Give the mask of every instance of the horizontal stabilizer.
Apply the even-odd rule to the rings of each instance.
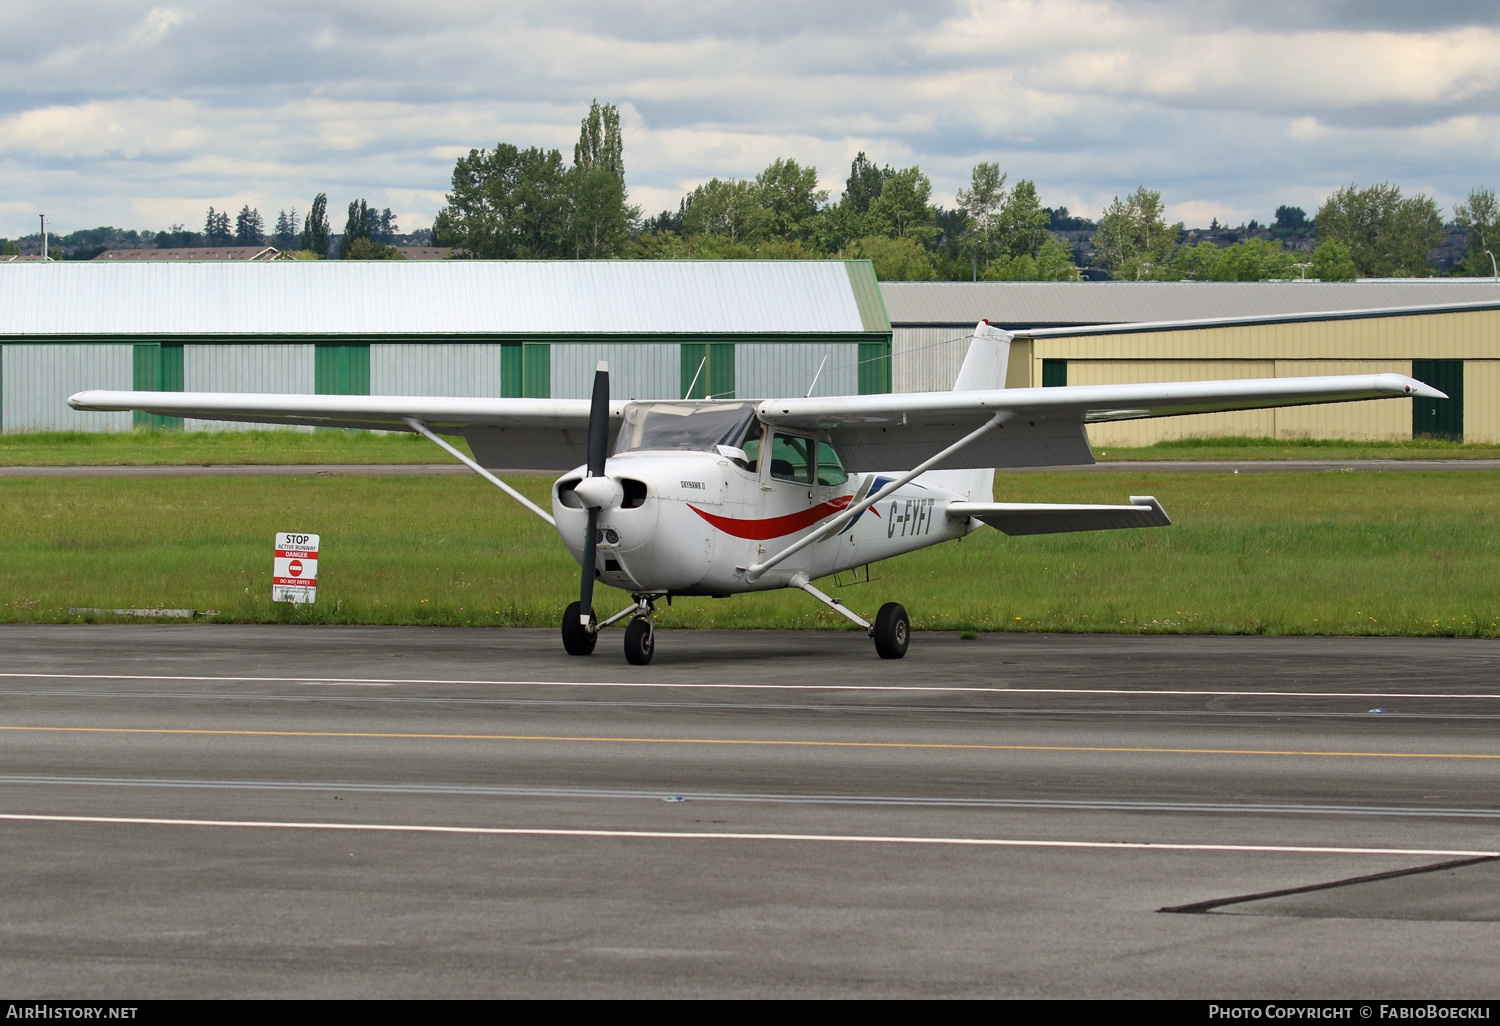
[[[1147,527],[1169,526],[1171,522],[1156,498],[1149,496],[1131,496],[1131,505],[1098,505],[952,502],[947,506],[947,515],[956,518],[967,517],[977,519],[1011,536]]]

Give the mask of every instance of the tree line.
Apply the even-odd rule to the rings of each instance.
[[[931,179],[918,167],[878,166],[863,151],[852,161],[843,192],[835,203],[818,187],[818,168],[781,156],[752,178],[713,178],[683,196],[677,207],[646,218],[628,201],[618,111],[596,101],[584,120],[571,167],[558,151],[502,144],[458,158],[450,191],[433,227],[434,245],[454,246],[457,256],[482,259],[869,258],[881,280],[1072,280],[1088,265],[1118,280],[1258,280],[1307,277],[1335,281],[1357,278],[1431,275],[1429,254],[1446,236],[1440,209],[1426,195],[1406,196],[1393,184],[1341,187],[1311,218],[1299,207],[1279,206],[1274,222],[1190,233],[1182,223],[1167,224],[1161,193],[1144,187],[1106,207],[1096,222],[1044,205],[1033,180],[1010,180],[995,162],[978,162],[952,210],[931,203]],[[1469,234],[1469,251],[1453,273],[1487,275],[1497,220],[1494,190],[1478,188],[1454,210],[1454,220]]]
[[[436,214],[429,242],[454,249],[454,257],[487,259],[749,259],[869,258],[881,280],[1073,280],[1090,271],[1120,280],[1258,280],[1306,277],[1334,281],[1363,277],[1424,276],[1434,273],[1428,257],[1450,232],[1435,201],[1425,195],[1406,196],[1393,183],[1338,188],[1310,219],[1301,207],[1279,206],[1273,223],[1190,231],[1181,223],[1167,224],[1162,193],[1143,187],[1110,203],[1096,220],[1044,205],[1034,180],[1010,178],[995,162],[976,163],[952,210],[931,202],[932,182],[919,166],[893,168],[857,154],[836,202],[819,186],[818,168],[781,156],[752,178],[713,178],[683,196],[676,207],[646,218],[628,199],[619,110],[595,100],[582,122],[570,165],[558,150],[499,143],[492,149],[473,149],[456,161],[445,206]],[[72,258],[88,258],[110,245],[268,245],[307,259],[331,256],[333,243],[326,193],[319,193],[304,216],[294,209],[280,211],[269,233],[259,211],[245,204],[236,216],[210,207],[201,233],[177,225],[158,233],[99,228],[60,238]],[[1451,274],[1492,275],[1500,215],[1494,189],[1478,188],[1454,208],[1452,225],[1467,235],[1468,249]],[[358,199],[349,204],[337,255],[347,259],[396,259],[397,218]]]
[[[1104,212],[1093,240],[1097,261],[1119,279],[1242,281],[1305,277],[1339,282],[1360,277],[1424,277],[1433,274],[1429,256],[1447,235],[1439,206],[1424,194],[1408,196],[1390,182],[1364,187],[1351,184],[1336,190],[1310,220],[1300,207],[1278,207],[1275,224],[1264,230],[1251,221],[1248,237],[1227,246],[1206,239],[1191,245],[1182,244],[1188,233],[1182,224],[1166,225],[1160,193],[1142,187],[1122,201],[1118,196]],[[1454,223],[1468,235],[1468,251],[1450,270],[1454,275],[1489,276],[1495,272],[1491,256],[1500,215],[1493,189],[1478,187],[1454,208]],[[1302,235],[1316,241],[1308,253],[1286,249],[1278,236]]]

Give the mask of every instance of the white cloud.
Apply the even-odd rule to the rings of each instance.
[[[1306,206],[1341,183],[1390,180],[1446,198],[1493,179],[1500,77],[1500,28],[1474,17],[1410,18],[1397,7],[1314,0],[1276,7],[1181,0],[979,0],[949,4],[840,0],[811,7],[775,0],[749,8],[723,0],[687,0],[627,8],[591,0],[498,4],[469,0],[197,1],[170,7],[144,0],[12,0],[0,14],[0,171],[7,186],[0,235],[30,231],[28,209],[65,210],[72,228],[161,216],[196,225],[207,206],[258,198],[264,214],[327,192],[335,209],[358,195],[398,211],[405,227],[423,226],[441,204],[456,157],[500,141],[570,150],[591,99],[621,106],[631,195],[650,214],[710,177],[750,177],[779,155],[818,166],[822,185],[837,195],[855,152],[898,167],[918,163],[934,178],[934,199],[949,204],[976,160],[998,160],[1014,179],[1034,178],[1045,202],[1089,214],[1141,183],[1161,190],[1178,217],[1267,218],[1282,201]]]

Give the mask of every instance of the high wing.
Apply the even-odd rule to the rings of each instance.
[[[560,473],[585,462],[590,401],[585,399],[487,398],[121,391],[91,390],[75,394],[67,400],[74,409],[92,411],[138,410],[165,416],[221,421],[400,431],[410,431],[406,418],[422,421],[437,433],[464,435],[481,466]],[[610,447],[618,432],[626,402],[610,402]]]
[[[829,432],[848,470],[865,471],[914,466],[999,414],[999,425],[939,463],[940,468],[989,468],[1093,464],[1085,426],[1089,423],[1213,412],[1418,396],[1447,399],[1445,394],[1404,374],[1382,374],[983,390],[767,400],[758,406],[759,417],[773,425]]]

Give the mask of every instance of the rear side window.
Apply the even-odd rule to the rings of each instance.
[[[848,475],[844,470],[838,457],[832,445],[827,442],[818,442],[817,484],[827,486],[835,486],[844,484],[848,479]]]

